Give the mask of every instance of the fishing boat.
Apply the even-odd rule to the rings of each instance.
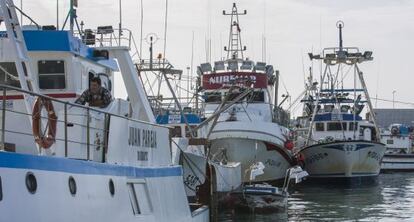
[[[11,0],[0,0],[0,24],[5,31],[0,32],[1,119],[0,176],[0,221],[138,221],[209,221],[209,209],[206,205],[189,203],[185,192],[182,167],[172,163],[168,128],[157,124],[132,60],[130,50],[132,40],[128,30],[115,30],[110,26],[100,26],[97,30],[85,29],[75,30],[77,6],[73,0],[68,14],[69,30],[58,30],[52,26],[40,26],[30,19],[35,25],[21,28],[16,10],[20,11]],[[99,77],[103,87],[113,95],[114,74],[118,72],[122,77],[129,100],[114,99],[105,107],[94,107],[73,103],[88,88],[92,77]],[[124,34],[116,37],[116,33]]]
[[[385,146],[380,140],[380,132],[377,126],[369,95],[362,72],[359,67],[361,63],[373,60],[371,51],[361,52],[357,47],[343,47],[342,34],[343,22],[339,21],[337,25],[339,32],[339,47],[325,48],[320,56],[309,53],[310,59],[324,62],[324,70],[321,76],[319,88],[317,82],[310,82],[308,86],[310,91],[302,101],[304,105],[304,116],[299,123],[298,138],[296,142],[299,157],[302,161],[305,170],[310,174],[309,178],[336,181],[357,181],[375,181],[380,171],[381,162],[385,152]],[[368,105],[369,119],[362,119],[361,114],[365,105]]]
[[[264,213],[274,213],[286,211],[288,202],[289,194],[288,190],[289,186],[292,181],[296,184],[301,182],[308,176],[307,172],[302,170],[301,166],[294,166],[286,171],[284,182],[282,187],[278,187],[265,183],[255,183],[257,184],[246,183],[240,191],[231,192],[231,196],[228,201],[227,206],[241,212]],[[250,173],[250,179],[254,180],[255,177],[264,173],[263,170],[265,167],[260,161],[251,166]]]
[[[210,183],[213,183],[210,198],[213,202],[220,202],[220,199],[229,192],[239,188],[241,185],[241,167],[239,162],[221,162],[213,161],[208,157],[209,147],[209,142],[206,138],[206,129],[199,127],[202,121],[195,96],[195,93],[190,100],[190,84],[185,90],[188,97],[182,97],[182,70],[177,69],[167,60],[159,55],[157,59],[151,59],[154,45],[153,41],[149,38],[150,50],[150,60],[139,60],[136,64],[139,78],[148,80],[144,86],[148,98],[158,124],[165,125],[171,128],[172,156],[173,163],[182,165],[186,193],[189,199],[196,201],[200,196],[205,187],[210,187]],[[189,75],[184,77],[189,81],[192,76]]]
[[[239,21],[239,16],[247,13],[239,13],[235,3],[233,5],[231,13],[223,12],[231,17],[229,40],[229,45],[223,49],[227,52],[227,59],[214,62],[214,68],[209,62],[198,65],[198,71],[201,81],[201,92],[203,100],[204,119],[211,120],[208,125],[207,136],[211,143],[211,157],[219,162],[241,162],[243,182],[249,181],[249,176],[245,173],[256,160],[265,164],[264,174],[257,177],[254,182],[266,181],[271,182],[283,181],[286,170],[295,163],[290,151],[286,148],[288,129],[282,126],[279,121],[281,110],[277,105],[277,86],[279,73],[274,71],[273,66],[262,62],[254,62],[243,55],[246,48],[242,46],[241,37],[241,27]]]
[[[381,132],[381,142],[385,144],[387,149],[383,159],[381,167],[381,171],[414,171],[414,163],[413,140],[413,135],[412,128],[402,124],[392,124],[386,129]]]

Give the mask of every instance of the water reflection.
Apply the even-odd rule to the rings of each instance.
[[[403,220],[410,221],[414,221],[414,211],[412,210],[414,206],[414,173],[396,173],[392,174],[381,174],[377,185],[367,187],[349,188],[338,188],[337,186],[323,185],[309,185],[298,187],[292,191],[287,212],[267,215],[255,215],[229,211],[220,213],[219,221],[313,221],[317,220],[336,221],[386,221],[395,220],[399,221]]]

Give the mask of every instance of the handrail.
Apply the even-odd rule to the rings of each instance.
[[[68,143],[77,144],[85,147],[86,154],[82,154],[82,159],[91,160],[91,151],[96,147],[102,147],[102,158],[100,161],[105,162],[106,158],[106,153],[109,147],[108,146],[109,118],[114,117],[134,122],[156,127],[169,129],[172,128],[164,125],[160,125],[140,120],[134,119],[99,109],[57,99],[50,96],[24,90],[16,87],[3,84],[0,84],[0,88],[3,92],[3,96],[1,100],[4,104],[1,108],[2,115],[1,119],[2,121],[1,125],[0,150],[6,150],[6,145],[5,134],[7,133],[16,134],[24,136],[33,136],[29,129],[16,131],[12,129],[6,129],[6,112],[12,113],[15,115],[26,115],[30,116],[33,114],[12,109],[6,108],[7,102],[7,91],[10,90],[11,94],[16,95],[16,92],[20,94],[25,94],[49,100],[56,103],[63,105],[63,109],[59,109],[59,113],[63,111],[64,119],[62,120],[55,120],[59,123],[63,123],[59,128],[63,128],[63,135],[54,138],[56,141],[63,142],[64,147],[60,147],[62,149],[64,157],[68,157],[69,155]],[[68,127],[72,127],[74,126],[79,127],[82,131],[86,130],[86,138],[76,138],[75,140],[68,138]],[[95,126],[90,123],[90,118],[92,117],[91,112],[95,113],[100,116],[104,116],[103,126]],[[68,107],[75,107],[79,109],[74,115],[68,113]],[[102,136],[101,140],[94,140],[94,132],[98,132]],[[86,124],[84,120],[78,121],[78,117],[87,118]],[[76,118],[74,122],[68,120],[68,116]],[[50,118],[40,115],[40,119],[48,119]],[[40,149],[38,153],[42,153]],[[87,111],[85,113],[81,111]]]
[[[123,29],[114,29],[110,30],[113,32],[105,33],[99,33],[97,29],[91,29],[91,30],[95,37],[93,38],[87,38],[84,31],[82,32],[75,32],[76,37],[77,36],[85,43],[89,41],[94,41],[94,46],[96,47],[100,47],[107,46],[105,47],[120,46],[126,46],[129,48],[133,48],[134,52],[131,56],[131,57],[138,56],[139,60],[142,57],[139,53],[137,45],[134,37],[131,30],[126,28],[121,28]],[[122,34],[121,36],[117,36],[116,32],[117,33],[124,33],[122,32],[126,32],[126,34]],[[126,41],[126,44],[122,44],[125,43]]]
[[[102,113],[128,120],[130,120],[139,123],[146,124],[159,127],[166,128],[172,128],[170,127],[153,123],[141,120],[130,118],[98,109],[97,108],[89,107],[82,105],[66,101],[64,101],[45,95],[38,93],[33,92],[24,90],[20,88],[7,85],[3,84],[0,84],[0,89],[8,89],[13,90],[34,96],[37,96],[43,98],[63,104],[66,104],[71,106],[72,107],[77,107],[85,110],[89,109],[90,111],[94,111],[98,113]],[[6,97],[3,97],[3,101],[4,99]]]

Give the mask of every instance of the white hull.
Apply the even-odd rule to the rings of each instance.
[[[383,144],[366,141],[349,141],[345,142],[337,142],[313,145],[303,149],[298,152],[304,156],[304,168],[309,174],[311,178],[353,178],[378,176],[380,169],[382,159],[386,148]]]
[[[414,171],[414,155],[412,154],[385,154],[381,165],[381,170],[386,171]]]
[[[272,181],[281,180],[285,177],[286,171],[291,165],[289,160],[290,156],[285,152],[286,158],[280,153],[285,151],[277,147],[278,150],[268,150],[263,141],[257,141],[257,151],[256,148],[256,140],[250,139],[245,139],[229,138],[227,139],[212,140],[211,149],[212,154],[220,151],[220,149],[225,148],[225,151],[228,161],[241,163],[242,176],[244,182],[249,182],[249,167],[256,162],[261,162],[265,165],[264,174],[257,176],[254,182]]]
[[[265,182],[263,181],[273,182],[282,180],[285,176],[287,169],[291,167],[293,162],[291,154],[284,147],[285,138],[282,133],[281,128],[278,124],[270,122],[253,122],[232,121],[228,122],[220,122],[216,125],[209,138],[211,141],[211,156],[218,156],[218,159],[227,159],[228,162],[240,162],[241,166],[243,182],[249,182],[249,169],[251,165],[257,162],[261,162],[265,165],[264,174],[257,176],[254,182]]]
[[[196,216],[190,212],[185,194],[182,178],[182,171],[180,167],[169,167],[149,168],[131,167],[108,164],[102,164],[89,161],[72,160],[53,157],[46,157],[0,152],[0,170],[2,198],[0,200],[0,221],[18,222],[22,221],[45,222],[65,221],[69,222],[76,221],[100,221],[105,222],[122,221],[127,222],[146,221],[208,221],[209,214],[206,208]],[[26,187],[25,178],[29,171],[36,177],[37,185],[36,192],[30,193]],[[71,195],[68,184],[69,177],[73,177],[76,183],[76,194]],[[138,205],[139,212],[134,212],[133,202],[135,194]],[[113,181],[115,193],[111,195],[109,185],[109,180]]]

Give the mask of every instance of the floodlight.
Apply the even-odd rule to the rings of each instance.
[[[238,61],[236,60],[229,60],[228,63],[228,69],[232,71],[234,71],[238,70]]]
[[[362,56],[362,54],[358,52],[356,53],[348,53],[348,57],[358,58]]]
[[[266,67],[266,63],[264,62],[257,62],[255,68],[256,72],[257,70],[261,71],[265,71]]]
[[[247,60],[245,61],[243,61],[241,66],[240,69],[245,70],[250,70],[252,69],[254,64],[253,65],[253,61]]]
[[[213,71],[212,70],[212,67],[210,63],[204,63],[202,64],[201,65],[201,69],[202,73],[209,72]]]
[[[341,59],[345,59],[346,58],[348,53],[345,51],[338,51],[337,54],[338,58]]]
[[[313,55],[313,53],[308,53],[308,55],[310,59],[310,60],[317,59],[321,59],[320,55]]]
[[[325,57],[327,59],[335,59],[336,55],[334,54],[326,54]]]
[[[274,69],[272,65],[268,65],[264,68],[266,69],[266,73],[268,76],[272,76],[274,72]]]
[[[364,58],[367,59],[367,60],[372,58],[372,56],[373,52],[371,51],[365,51],[363,55]]]
[[[216,61],[214,64],[214,71],[221,71],[225,69],[225,65],[224,61]]]

